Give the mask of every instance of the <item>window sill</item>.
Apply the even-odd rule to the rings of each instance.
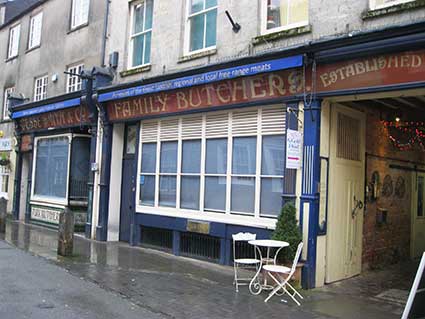
[[[18,58],[19,55],[15,55],[17,56],[10,57],[5,60],[5,64],[6,63],[10,62]]]
[[[13,122],[12,119],[8,118],[5,118],[1,119],[0,123],[3,124],[9,123]]]
[[[120,76],[123,77],[125,77],[141,73],[150,71],[151,70],[151,66],[150,64],[130,69],[120,72]]]
[[[69,34],[84,28],[88,26],[89,24],[88,22],[83,24],[70,29],[70,30],[67,31],[67,34]]]
[[[408,2],[394,5],[382,8],[377,9],[373,9],[365,11],[362,15],[362,19],[365,20],[383,16],[393,14],[425,7],[425,0],[415,0],[417,1]]]
[[[182,63],[200,58],[209,56],[213,55],[217,53],[217,49],[215,48],[213,49],[211,49],[195,53],[186,55],[179,58],[177,62],[180,63]]]
[[[255,45],[259,45],[271,41],[283,39],[296,36],[303,34],[309,33],[313,30],[310,24],[304,26],[292,28],[287,30],[279,31],[272,33],[267,34],[258,36],[252,39],[252,44]]]
[[[25,54],[26,54],[35,50],[39,49],[41,46],[42,45],[38,45],[30,49],[27,49],[25,52]]]

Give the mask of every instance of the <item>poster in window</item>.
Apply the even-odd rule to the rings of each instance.
[[[128,126],[127,128],[126,147],[126,154],[135,154],[136,146],[137,127],[137,126],[133,125],[135,126]]]

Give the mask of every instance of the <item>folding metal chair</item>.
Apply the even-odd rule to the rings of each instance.
[[[238,278],[238,269],[241,268],[245,269],[254,268],[258,271],[258,268],[261,262],[257,257],[257,253],[253,245],[254,254],[254,258],[238,258],[243,256],[237,256],[236,247],[237,242],[247,242],[256,239],[256,234],[240,232],[232,235],[233,241],[233,248],[234,270],[234,284],[236,288],[236,292],[238,292],[238,285],[248,285],[252,278]]]
[[[301,242],[298,246],[294,260],[291,268],[279,265],[276,265],[277,256],[275,256],[274,265],[264,265],[263,268],[272,279],[276,282],[277,286],[273,289],[265,300],[266,303],[272,296],[276,294],[281,290],[285,293],[289,295],[294,302],[300,307],[300,302],[295,298],[298,297],[304,299],[300,293],[289,283],[289,281],[295,272],[301,254],[303,243]]]

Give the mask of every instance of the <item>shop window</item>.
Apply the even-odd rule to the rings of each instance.
[[[29,40],[28,47],[29,50],[37,47],[40,46],[41,42],[42,24],[43,13],[41,12],[36,15],[32,17],[31,16],[30,23]]]
[[[47,90],[48,80],[48,76],[43,76],[35,79],[34,94],[34,101],[38,101],[43,100],[47,98]]]
[[[188,47],[187,51],[191,53],[198,51],[215,47],[216,43],[217,25],[217,0],[188,0],[188,17],[187,21],[188,41]]]
[[[10,170],[8,167],[4,166],[0,166],[0,197],[2,197],[8,199],[8,188],[9,180]]]
[[[58,137],[45,138],[41,138],[36,141],[36,149],[34,190],[33,192],[34,196],[62,199],[66,199],[68,174],[69,152],[69,148],[70,140],[68,136],[56,136]]]
[[[70,168],[70,174],[71,172],[69,187],[69,198],[75,200],[81,200],[86,201],[88,197],[88,185],[90,169],[90,139],[86,137],[74,137],[72,143],[72,148]]]
[[[218,214],[231,215],[243,215],[254,217],[277,217],[281,209],[285,178],[285,111],[283,107],[252,108],[245,111],[213,112],[202,115],[173,118],[165,120],[145,121],[141,123],[141,156],[139,192],[139,210],[145,212],[152,206],[152,213],[163,212],[172,212],[184,215],[184,212],[204,212],[214,216]]]
[[[9,41],[7,54],[7,58],[10,59],[15,57],[18,56],[19,47],[20,35],[20,24],[18,24],[10,29],[9,34]]]
[[[373,9],[379,9],[395,5],[404,3],[416,1],[414,0],[370,0],[370,8]]]
[[[153,10],[153,0],[146,0],[141,2],[135,2],[131,7],[131,24],[129,64],[129,68],[131,68],[146,65],[150,63],[151,45],[152,30]]]
[[[69,93],[81,90],[82,86],[82,78],[76,74],[81,75],[82,72],[84,68],[84,64],[80,64],[68,68],[67,71],[68,72],[67,77],[67,81],[66,92]],[[71,73],[73,74],[68,74]]]
[[[263,34],[304,26],[308,24],[308,0],[262,0],[263,7],[262,12],[262,25],[261,29]]]
[[[10,88],[6,88],[4,92],[3,110],[3,118],[4,120],[9,119],[9,107],[10,103],[8,99],[9,95],[15,92],[15,87],[8,87]]]
[[[31,200],[60,204],[67,204],[69,199],[83,202],[87,201],[88,195],[88,178],[90,170],[90,137],[83,135],[74,135],[69,134],[46,137],[41,137],[35,138],[35,149],[33,175],[33,186]]]
[[[80,26],[84,25],[88,23],[89,12],[89,8],[90,0],[73,0],[72,2],[71,23],[71,29],[74,29]]]

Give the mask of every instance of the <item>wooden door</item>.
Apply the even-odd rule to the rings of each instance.
[[[412,258],[420,258],[425,251],[425,173],[416,173],[415,171],[413,179],[413,190],[412,194],[413,198],[412,204],[412,231],[411,238]]]
[[[364,113],[335,104],[331,108],[330,162],[329,189],[329,200],[327,248],[326,275],[326,282],[332,282],[351,277],[361,273],[362,243],[364,198],[365,136],[365,118]]]

